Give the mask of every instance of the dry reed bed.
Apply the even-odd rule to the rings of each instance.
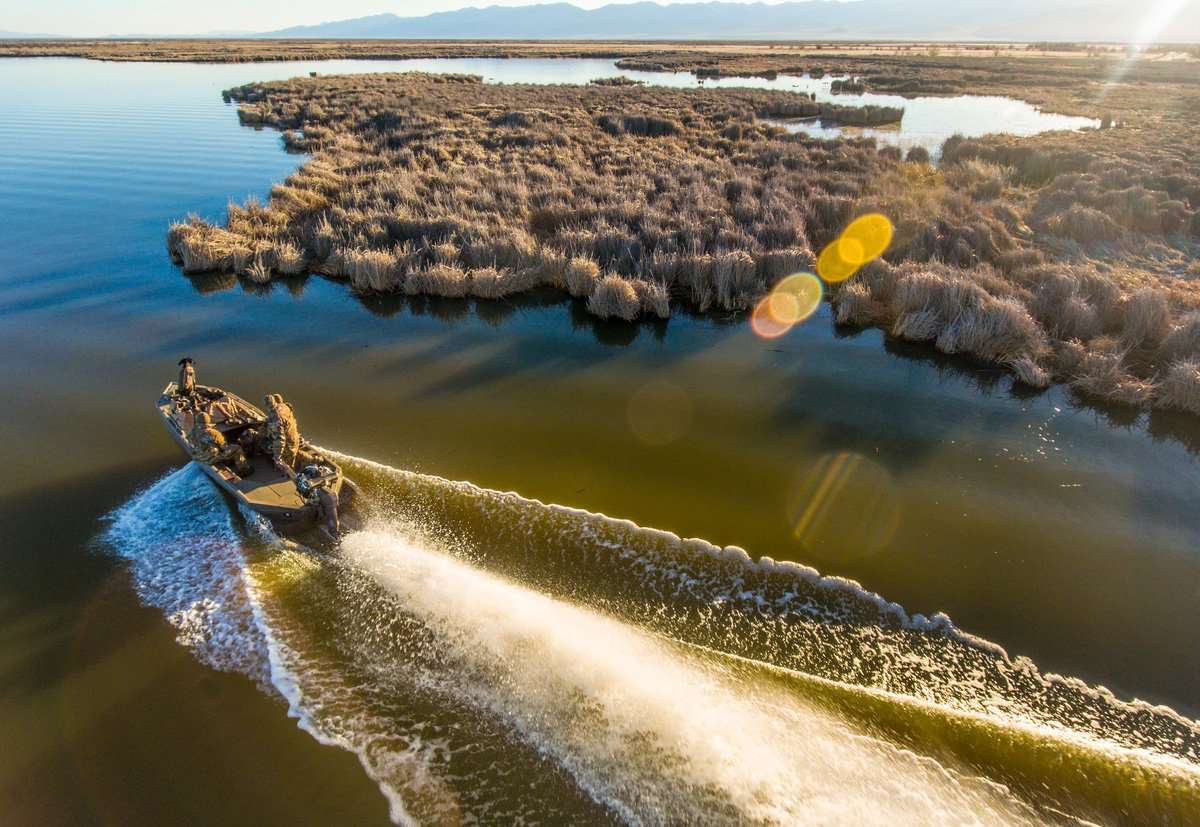
[[[1200,153],[1188,110],[1160,111],[1152,127],[1049,134],[1032,139],[993,136],[979,140],[951,139],[945,143],[941,169],[920,171],[908,163],[879,181],[902,228],[885,260],[871,265],[833,295],[836,317],[841,323],[882,326],[903,339],[933,342],[938,349],[1007,364],[1029,385],[1063,380],[1087,395],[1135,405],[1151,404],[1200,412]],[[952,216],[969,216],[973,210],[983,210],[1004,224],[1004,233],[988,235],[982,225],[964,226]]]
[[[197,38],[155,39],[122,38],[99,40],[73,39],[60,40],[48,39],[0,41],[0,57],[73,57],[116,62],[148,62],[236,63],[351,59],[385,60],[480,57],[485,58],[615,58],[643,52],[646,45],[595,42],[563,43],[547,42],[422,40],[248,39]]]
[[[799,115],[822,111],[861,122],[879,111],[819,106],[805,96],[785,92],[690,90],[596,86],[490,86],[473,77],[406,74],[309,78],[229,90],[244,122],[282,128],[290,146],[316,152],[312,162],[274,191],[267,206],[233,207],[225,228],[194,220],[171,229],[170,249],[187,271],[228,270],[259,280],[308,268],[351,280],[357,290],[494,298],[549,283],[585,299],[596,314],[631,319],[642,312],[666,317],[671,295],[701,308],[747,309],[776,279],[813,264],[812,244],[828,242],[849,214],[852,193],[890,161],[862,143],[833,147],[798,141],[756,120],[756,115]]]
[[[1200,413],[1200,308],[1184,258],[1195,255],[1200,191],[1196,146],[1186,117],[1161,117],[1154,130],[1116,129],[1034,140],[950,141],[941,168],[860,141],[819,142],[768,126],[759,117],[812,101],[783,92],[595,86],[492,86],[470,77],[405,74],[308,78],[230,89],[245,122],[281,128],[290,146],[314,153],[311,161],[273,191],[267,205],[232,206],[225,227],[192,219],[171,228],[169,249],[187,271],[224,270],[260,280],[311,270],[350,280],[357,291],[496,298],[546,284],[564,288],[599,316],[633,319],[644,314],[666,317],[673,301],[699,308],[746,309],[784,275],[812,266],[813,255],[858,214],[879,210],[898,228],[887,259],[865,269],[831,295],[839,323],[882,326],[896,336],[1008,366],[1028,385],[1066,381],[1088,394],[1139,404],[1164,404]]]
[[[661,72],[689,71],[704,77],[775,77],[779,75],[848,76],[854,79],[847,89],[844,80],[835,91],[850,93],[869,91],[910,97],[920,95],[1002,95],[1018,98],[1057,112],[1098,118],[1110,113],[1131,114],[1147,109],[1147,95],[1172,95],[1200,90],[1200,64],[1195,60],[1155,61],[1110,53],[1043,56],[1022,56],[1009,50],[999,54],[942,56],[936,47],[899,54],[849,54],[835,45],[789,49],[785,44],[772,51],[723,51],[681,44],[673,48],[619,58],[615,63],[623,69]]]
[[[996,94],[1018,97],[1059,112],[1100,117],[1108,112],[1142,110],[1148,84],[1158,89],[1170,84],[1195,89],[1200,81],[1196,47],[1169,47],[1192,56],[1191,60],[1128,59],[1122,51],[1103,47],[1065,51],[1071,44],[1058,44],[1054,54],[1022,44],[971,44],[772,42],[510,41],[337,40],[114,39],[110,40],[44,40],[0,42],[0,57],[79,57],[110,61],[249,62],[346,59],[489,58],[616,58],[623,66],[653,71],[691,71],[704,76],[773,76],[778,74],[849,75],[860,76],[868,89],[905,95]]]

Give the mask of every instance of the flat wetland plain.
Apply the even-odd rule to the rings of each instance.
[[[1021,823],[1188,824],[1200,800],[1200,630],[1191,621],[1200,606],[1200,420],[1196,420],[1196,62],[1184,48],[1127,62],[1112,49],[911,44],[105,43],[0,43],[0,102],[0,243],[26,251],[0,272],[0,378],[12,394],[0,424],[12,442],[0,505],[7,541],[0,553],[0,726],[11,746],[0,759],[0,807],[17,823],[334,822],[750,823]],[[197,357],[202,381],[291,398],[307,436],[335,450],[386,515],[326,559],[248,526],[158,431],[150,405],[181,355]],[[853,126],[893,117],[878,108],[974,92],[1022,98],[1090,121],[1086,130],[953,139],[942,145],[874,145]],[[808,268],[855,217],[883,213],[896,229],[885,256],[835,285],[808,320],[770,341],[753,333],[752,310],[782,277]],[[836,139],[788,132],[814,115]],[[821,85],[852,74],[869,97]]]

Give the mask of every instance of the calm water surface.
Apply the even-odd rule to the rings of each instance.
[[[970,138],[997,132],[1026,136],[1052,130],[1076,130],[1100,125],[1096,119],[1043,112],[1024,101],[998,96],[966,95],[946,97],[923,96],[914,98],[874,93],[833,95],[831,88],[838,75],[816,79],[809,76],[780,75],[773,79],[750,77],[700,78],[689,72],[666,73],[619,69],[608,60],[498,59],[429,59],[387,64],[389,70],[419,69],[423,71],[477,73],[490,83],[586,83],[595,78],[622,76],[652,85],[680,88],[761,88],[811,94],[819,101],[830,101],[848,106],[872,105],[904,108],[904,117],[899,125],[877,128],[842,127],[817,120],[780,121],[787,129],[821,138],[846,136],[875,138],[878,143],[908,148],[920,145],[938,156],[943,141],[957,133]],[[330,73],[360,67],[361,61],[330,62]]]
[[[232,280],[182,277],[164,253],[166,223],[193,211],[219,219],[228,200],[263,194],[297,165],[274,132],[243,129],[218,93],[233,84],[319,72],[425,68],[478,71],[497,81],[576,81],[617,73],[603,61],[489,61],[194,66],[15,60],[0,63],[0,364],[6,444],[0,589],[0,804],[11,823],[372,823],[393,820],[638,820],[692,805],[708,820],[815,818],[930,823],[969,810],[1000,824],[1026,819],[1023,802],[967,778],[978,773],[1010,782],[1003,758],[979,759],[951,783],[887,749],[839,736],[864,721],[853,700],[836,700],[837,716],[814,711],[828,689],[784,687],[773,666],[923,700],[940,716],[961,712],[1167,753],[1194,779],[1196,727],[1163,709],[1130,720],[1125,700],[1138,696],[1195,718],[1200,696],[1200,432],[1187,419],[1092,408],[1060,389],[1023,395],[1004,374],[885,340],[879,332],[838,333],[825,310],[781,341],[759,342],[739,318],[677,315],[664,324],[609,325],[550,295],[510,302],[358,301],[341,285],[311,277],[257,291]],[[339,561],[314,559],[246,522],[185,467],[150,406],[182,354],[197,358],[201,378],[253,396],[270,390],[291,397],[309,438],[340,451],[379,500],[388,519],[349,541]],[[908,611],[863,619],[861,592],[790,570],[770,576],[729,558],[696,563],[656,532],[495,494],[505,490],[852,578]],[[922,793],[904,812],[878,812],[855,791],[887,783]],[[958,632],[935,633],[910,616],[944,613],[967,632],[1032,660],[1012,664]],[[1052,672],[1112,688],[1118,699],[1043,680]],[[912,101],[902,129],[933,130]]]

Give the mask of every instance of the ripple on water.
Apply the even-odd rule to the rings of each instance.
[[[980,824],[1043,823],[1059,808],[1103,820],[1119,810],[1178,824],[1200,795],[1196,763],[1197,726],[1162,708],[1126,703],[1076,681],[1039,675],[1033,665],[956,630],[948,619],[914,616],[850,583],[619,521],[338,455],[367,490],[378,517],[370,529],[346,538],[338,557],[318,557],[276,537],[250,514],[244,529],[206,479],[192,466],[171,474],[114,512],[105,540],[131,564],[140,597],[163,610],[183,643],[213,667],[245,672],[284,695],[300,725],[321,741],[353,751],[387,796],[397,823],[477,818],[673,823],[684,813],[690,823],[939,823],[968,813]],[[801,648],[850,651],[847,660],[810,660]],[[873,666],[829,679],[855,660]],[[1058,771],[1064,760],[1088,777],[1081,789],[1076,773]]]

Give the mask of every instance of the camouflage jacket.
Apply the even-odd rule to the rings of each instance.
[[[220,460],[227,443],[222,433],[214,428],[210,427],[196,430],[192,435],[192,456],[196,461],[210,464]]]
[[[300,447],[300,436],[297,423],[290,407],[286,403],[276,406],[268,417],[267,423],[269,440],[269,447],[272,458],[289,466],[293,465]]]

